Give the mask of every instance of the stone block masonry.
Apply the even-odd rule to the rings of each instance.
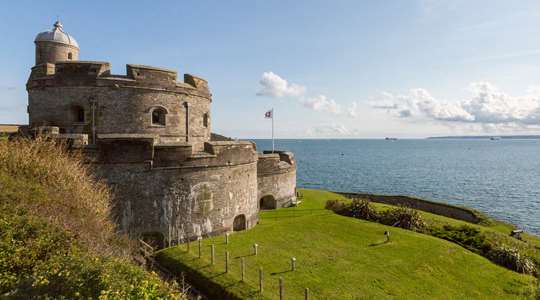
[[[254,142],[229,140],[211,141],[211,107],[212,99],[207,80],[185,73],[183,82],[177,81],[177,71],[149,66],[128,64],[124,75],[111,74],[111,66],[108,62],[94,61],[79,61],[79,47],[74,38],[63,31],[63,26],[57,21],[53,30],[40,33],[36,38],[36,65],[32,69],[26,86],[28,94],[29,132],[35,135],[45,134],[67,141],[69,145],[83,151],[87,163],[92,165],[96,176],[109,184],[114,200],[114,215],[120,229],[131,236],[142,238],[156,246],[165,246],[231,231],[249,229],[257,224],[260,206],[268,206],[261,199],[271,199],[271,208],[287,206],[295,202],[296,167],[292,153],[284,152],[257,155]]]

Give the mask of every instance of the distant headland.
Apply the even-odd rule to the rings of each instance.
[[[501,136],[493,135],[483,135],[481,136],[450,136],[430,137],[426,138],[429,139],[491,139],[489,140],[500,139],[540,139],[540,135],[505,135]]]

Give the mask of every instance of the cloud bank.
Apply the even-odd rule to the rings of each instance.
[[[372,103],[372,108],[384,109],[396,116],[403,118],[425,118],[446,123],[479,124],[486,127],[535,127],[540,126],[540,94],[532,90],[525,96],[518,97],[509,95],[499,91],[496,87],[486,82],[471,83],[472,96],[468,99],[451,102],[444,101],[433,97],[426,89],[411,89],[406,95],[395,95],[385,92],[378,96]]]
[[[264,72],[259,82],[262,88],[255,94],[258,96],[265,96],[273,98],[291,98],[297,101],[305,107],[315,111],[331,113],[332,114],[338,115],[343,113],[341,106],[334,100],[325,95],[306,96],[307,87],[290,82],[278,75],[270,71],[268,72]],[[353,102],[350,108],[345,111],[347,115],[352,118],[357,118],[357,103]]]

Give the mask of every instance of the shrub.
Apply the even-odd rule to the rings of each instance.
[[[516,271],[520,273],[530,274],[534,274],[536,270],[536,266],[533,260],[526,256],[521,254],[517,248],[511,247],[504,245],[500,245],[495,247],[487,254],[489,259],[494,262],[509,269]]]
[[[390,209],[382,213],[379,220],[383,224],[402,228],[416,231],[420,231],[426,227],[426,224],[420,214],[415,210],[410,208],[404,207],[397,207],[399,208]]]
[[[428,229],[428,233],[436,237],[450,241],[458,244],[476,253],[484,255],[491,250],[491,246],[484,235],[480,231],[480,230],[474,227],[466,225],[458,226],[445,225],[442,227],[433,227]]]
[[[369,201],[364,199],[354,199],[351,203],[347,208],[350,216],[361,219],[370,220],[377,220],[378,218],[378,214]]]
[[[111,203],[108,187],[103,183],[95,180],[84,163],[80,153],[69,152],[62,146],[52,140],[44,139],[31,140],[23,138],[18,138],[13,140],[0,142],[0,180],[3,190],[0,196],[0,202],[9,203],[19,209],[24,209],[34,216],[40,217],[50,223],[76,235],[80,245],[97,254],[103,254],[128,255],[129,247],[125,244],[117,246],[118,238],[115,226],[111,219]]]
[[[331,199],[333,200],[327,200],[327,202],[325,204],[325,208],[333,211],[336,213],[344,215],[346,214],[346,210],[347,210],[346,206],[344,202],[339,200],[335,200]]]
[[[39,221],[20,212],[17,214],[6,213],[6,205],[0,205],[2,212],[0,215],[0,295],[9,292],[33,275],[33,270],[46,262],[54,256],[65,255],[69,252],[71,240],[69,236],[62,231],[52,228],[45,223]]]
[[[77,298],[86,299],[181,299],[178,291],[174,291],[169,285],[161,281],[155,273],[148,273],[142,269],[124,261],[114,258],[107,258],[91,256],[87,254],[74,251],[71,255],[57,256],[49,260],[47,264],[35,269],[33,276],[11,295],[15,298],[29,299],[46,296],[55,299],[60,298],[73,299]]]

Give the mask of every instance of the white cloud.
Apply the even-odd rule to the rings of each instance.
[[[540,97],[535,89],[531,89],[526,96],[516,97],[501,92],[488,82],[471,83],[472,96],[468,99],[454,102],[448,102],[434,98],[426,89],[413,89],[404,95],[393,95],[389,93],[384,93],[371,103],[373,108],[386,109],[391,113],[403,118],[425,118],[444,122],[481,124],[485,129],[502,128],[540,126]]]
[[[329,99],[327,96],[323,95],[319,95],[314,97],[300,100],[301,103],[306,107],[312,109],[316,111],[324,111],[329,112],[334,114],[338,114],[341,112],[341,108],[333,99]]]
[[[274,98],[290,98],[297,101],[305,107],[315,111],[326,112],[337,115],[346,115],[352,118],[356,118],[358,115],[357,111],[358,107],[357,102],[352,102],[350,107],[343,111],[340,105],[334,100],[325,95],[310,96],[306,96],[306,87],[289,82],[280,76],[270,71],[262,73],[262,77],[259,82],[262,87],[260,91],[255,95],[260,96],[266,96]]]
[[[306,87],[292,83],[290,83],[278,75],[272,72],[264,72],[261,79],[259,83],[262,85],[262,89],[256,94],[259,96],[267,96],[276,98],[289,97],[299,97],[305,95]]]

